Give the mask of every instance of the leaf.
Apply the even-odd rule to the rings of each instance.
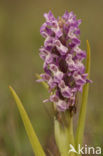
[[[15,100],[20,114],[23,122],[24,124],[24,126],[28,136],[33,149],[33,151],[35,155],[36,156],[46,156],[40,143],[38,139],[34,130],[33,129],[32,125],[26,112],[23,106],[21,101],[12,87],[10,86],[9,88]]]
[[[66,127],[62,125],[61,124],[57,119],[54,119],[54,127],[55,137],[56,143],[60,152],[61,156],[74,156],[75,154],[71,152],[72,153],[69,153],[70,145],[73,145],[74,147],[74,142],[73,127],[73,118],[69,115],[71,114],[66,114],[66,116],[68,120],[68,126]]]
[[[61,127],[60,123],[58,123],[60,122],[55,119],[54,122],[54,127],[55,137],[56,143],[57,145],[61,156],[68,156],[69,144],[68,136],[68,132],[66,128]]]
[[[78,144],[82,145],[84,132],[85,125],[86,111],[86,107],[88,98],[89,84],[88,83],[84,85],[82,97],[82,102],[80,110],[79,118],[78,123],[76,135],[76,150],[78,148]],[[90,46],[88,40],[87,41],[87,53],[86,68],[86,73],[88,73],[88,79],[90,75]]]

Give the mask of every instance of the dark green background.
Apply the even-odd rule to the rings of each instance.
[[[40,35],[39,30],[42,23],[44,22],[43,13],[47,12],[51,9],[55,16],[59,16],[63,14],[65,10],[74,11],[77,15],[77,17],[82,19],[82,23],[80,27],[81,31],[81,47],[86,50],[86,39],[88,39],[90,43],[91,47],[91,78],[94,82],[90,88],[86,122],[85,135],[85,143],[91,146],[103,146],[103,0],[27,0],[0,0],[0,156],[31,156],[33,155],[31,147],[27,137],[21,120],[14,101],[12,97],[8,88],[9,84],[13,86],[22,100],[25,108],[28,113],[32,123],[43,146],[45,146],[49,139],[48,139],[53,133],[53,124],[46,112],[42,103],[42,100],[48,98],[48,95],[46,91],[41,85],[36,83],[35,73],[40,73],[43,71],[42,66],[43,63],[38,55],[40,46],[43,45],[43,39]]]

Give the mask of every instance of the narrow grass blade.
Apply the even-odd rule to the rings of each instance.
[[[48,87],[47,82],[46,84],[43,80],[43,82],[41,82],[43,86],[47,89],[48,89]],[[40,75],[39,74],[35,74],[39,81],[39,79],[41,79]]]
[[[33,129],[32,125],[24,108],[21,101],[12,87],[11,86],[9,87],[12,94],[15,100],[20,114],[24,124],[24,126],[28,136],[33,149],[33,151],[35,155],[36,156],[46,156],[38,139],[36,135],[34,130]]]
[[[81,105],[79,117],[77,129],[76,138],[76,150],[78,146],[78,144],[82,145],[84,132],[85,124],[86,112],[86,108],[88,96],[89,84],[85,84],[84,88],[83,89],[82,100],[82,104]],[[86,69],[86,73],[88,73],[88,79],[90,75],[90,46],[88,40],[87,41],[87,54]]]

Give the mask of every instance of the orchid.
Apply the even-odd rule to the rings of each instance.
[[[43,67],[45,73],[41,74],[41,78],[40,82],[43,81],[47,83],[49,87],[49,90],[52,94],[48,100],[45,101],[49,102],[47,101],[53,102],[56,106],[57,111],[63,111],[63,112],[70,108],[71,106],[74,107],[76,103],[76,99],[77,95],[78,92],[82,92],[83,86],[87,83],[92,82],[87,78],[89,74],[85,72],[85,67],[83,63],[83,61],[86,57],[86,53],[85,51],[80,49],[80,31],[79,26],[81,23],[81,19],[77,20],[76,17],[73,12],[70,12],[70,14],[67,10],[62,17],[55,18],[51,11],[48,12],[50,13],[45,13],[44,16],[46,21],[41,27],[40,31],[41,35],[45,38],[44,44],[45,45],[40,48],[40,57],[43,59],[44,63]],[[56,98],[51,98],[54,97]]]
[[[77,151],[78,144],[82,145],[84,132],[86,112],[86,107],[88,96],[89,83],[93,82],[89,79],[90,75],[90,48],[88,40],[87,43],[87,52],[80,48],[81,43],[80,38],[80,32],[79,25],[81,24],[81,20],[76,18],[76,15],[72,12],[66,11],[63,16],[55,18],[51,11],[47,12],[44,15],[46,22],[41,26],[40,31],[41,34],[44,38],[44,45],[40,49],[40,56],[44,63],[43,65],[44,73],[40,74],[36,74],[37,78],[38,78],[37,82],[41,82],[46,89],[47,89],[50,94],[49,98],[43,100],[44,103],[47,102],[51,103],[53,105],[54,117],[53,115],[54,125],[54,131],[56,143],[59,150],[61,156],[77,156],[78,154],[77,152],[73,153],[73,151],[68,148],[75,148]],[[46,156],[46,155],[32,127],[31,123],[27,114],[23,107],[22,103],[12,87],[10,89],[16,102],[18,108],[26,130],[32,146],[35,155],[38,156]],[[82,95],[82,100],[76,132],[74,135],[73,126],[73,120],[74,114],[78,111],[77,102],[78,94]],[[83,63],[83,60],[86,60],[86,64]]]

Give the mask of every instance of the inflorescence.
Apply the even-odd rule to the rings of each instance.
[[[76,17],[73,12],[68,13],[67,11],[65,12],[63,16],[56,19],[53,15],[51,11],[48,12],[50,13],[45,13],[44,16],[46,20],[46,21],[41,27],[40,31],[41,35],[45,38],[44,44],[45,45],[40,48],[40,57],[44,60],[44,64],[43,66],[45,73],[41,74],[41,79],[37,81],[45,81],[48,85],[49,87],[50,97],[48,100],[44,100],[44,103],[45,102],[49,101],[54,103],[58,111],[64,111],[70,108],[70,106],[74,106],[76,101],[76,96],[78,92],[82,92],[83,86],[87,83],[91,81],[87,79],[88,74],[86,73],[85,72],[85,67],[82,61],[86,58],[86,52],[80,49],[80,41],[79,37],[80,33],[79,25],[81,24],[81,19],[77,20]]]

